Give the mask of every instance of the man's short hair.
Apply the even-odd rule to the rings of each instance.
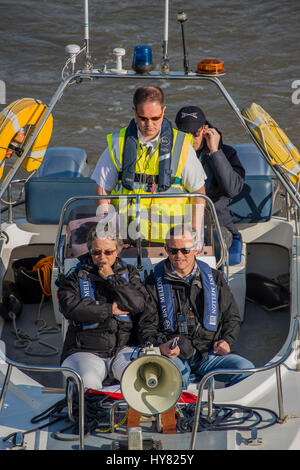
[[[151,87],[147,86],[149,87],[139,87],[135,92],[133,98],[133,103],[135,108],[137,108],[138,104],[144,103],[149,101],[152,102],[159,102],[162,108],[163,107],[165,106],[165,99],[164,94],[161,88],[159,87]]]
[[[193,229],[191,225],[187,225],[180,224],[172,227],[170,229],[167,234],[165,239],[166,245],[170,238],[182,238],[184,234],[189,234],[193,240],[193,244],[197,245],[198,240],[198,236],[197,231]]]

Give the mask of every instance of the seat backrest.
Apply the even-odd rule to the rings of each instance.
[[[28,221],[33,224],[58,224],[62,208],[68,199],[78,196],[90,196],[94,195],[95,181],[89,178],[83,177],[68,178],[40,177],[32,177],[25,185],[25,199],[26,217]],[[79,200],[78,204],[84,205],[85,201]],[[71,204],[73,208],[78,203]],[[90,206],[91,201],[86,201]]]
[[[272,213],[273,197],[272,184],[272,180],[270,176],[246,176],[243,188],[239,195],[233,198],[232,202],[230,203],[229,208],[233,215],[233,222],[236,223],[240,222],[245,223],[264,222],[270,220]]]
[[[275,176],[273,171],[270,165],[268,164],[256,145],[253,143],[243,143],[241,144],[236,144],[231,146],[237,151],[238,157],[245,170],[247,176]]]
[[[88,166],[87,163],[87,155],[84,149],[73,147],[49,147],[46,151],[43,161],[35,176],[38,177],[49,177],[58,178],[56,177],[73,178],[83,176],[87,176],[86,171]]]

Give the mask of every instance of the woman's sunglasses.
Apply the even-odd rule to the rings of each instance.
[[[90,252],[92,256],[101,256],[102,254],[102,253],[106,256],[110,256],[117,250],[115,249],[113,250],[93,250]]]

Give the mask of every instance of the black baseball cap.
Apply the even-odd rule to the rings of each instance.
[[[177,114],[175,120],[178,130],[189,133],[194,133],[206,123],[206,119],[205,115],[202,110],[198,107],[194,106],[188,106],[180,109]]]

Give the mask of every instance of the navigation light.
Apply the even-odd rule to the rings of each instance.
[[[153,67],[152,60],[152,50],[150,46],[146,45],[137,45],[139,46],[135,46],[133,56],[132,69],[138,74],[143,74],[147,73],[151,71]]]
[[[197,67],[196,73],[201,74],[216,75],[225,73],[224,66],[224,62],[217,58],[212,57],[208,57],[203,59],[198,62]]]

